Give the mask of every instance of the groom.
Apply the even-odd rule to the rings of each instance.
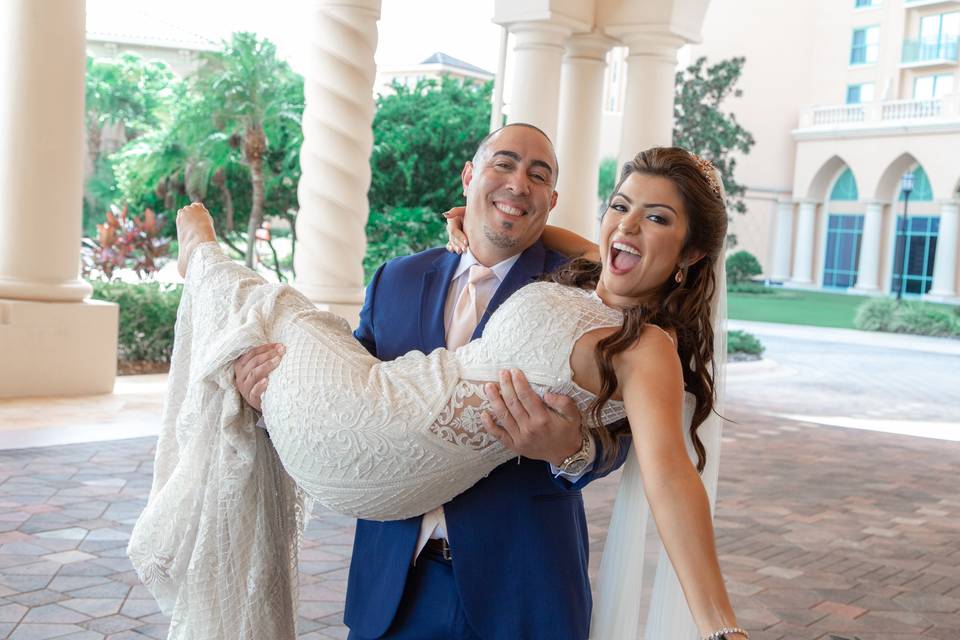
[[[591,471],[601,456],[592,437],[583,435],[579,413],[570,398],[547,396],[551,411],[533,394],[524,379],[501,375],[500,393],[493,400],[503,426],[502,441],[523,457],[503,464],[469,490],[426,516],[391,522],[358,521],[347,589],[345,619],[352,640],[512,638],[579,640],[587,638],[591,613],[587,529],[580,488],[602,474]],[[547,249],[538,241],[556,199],[557,162],[552,143],[542,131],[530,125],[513,123],[483,139],[472,161],[466,163],[461,175],[467,202],[464,229],[470,247],[462,256],[437,248],[381,265],[369,284],[355,337],[376,357],[388,361],[413,350],[428,352],[439,347],[454,348],[481,335],[488,318],[499,305],[522,286],[559,267],[567,258]],[[245,400],[258,407],[274,355],[267,345],[244,356],[236,366],[238,386]],[[628,448],[624,447],[615,467],[622,465]]]

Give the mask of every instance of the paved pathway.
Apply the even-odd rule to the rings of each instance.
[[[888,359],[843,369],[850,353],[844,348],[782,342],[801,338],[772,336],[764,339],[776,363],[736,368],[731,376],[729,406],[716,525],[720,560],[740,619],[757,640],[829,640],[832,636],[870,640],[960,639],[960,442],[824,426],[781,414],[821,415],[831,410],[876,421],[914,419],[949,425],[960,406],[947,377],[955,360],[939,360],[936,353],[920,357],[917,350],[897,350],[893,367]],[[77,640],[165,638],[167,621],[138,582],[124,553],[127,536],[150,488],[153,437],[0,451],[0,638],[21,640],[59,638]],[[354,522],[328,513],[318,513],[309,527],[301,564],[301,639],[345,638],[341,612]],[[593,570],[597,566],[617,482],[616,476],[595,483],[584,492],[589,516]],[[887,406],[905,384],[920,397],[925,407],[899,404],[896,411]],[[0,418],[25,410],[22,402],[0,406]],[[924,374],[937,387],[932,391],[910,377]],[[886,406],[884,416],[870,416],[876,406]],[[54,422],[62,411],[61,403],[53,403]],[[857,388],[864,376],[873,381]]]

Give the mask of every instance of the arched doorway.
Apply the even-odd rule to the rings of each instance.
[[[850,168],[846,167],[837,177],[830,192],[827,203],[827,219],[822,284],[824,288],[846,289],[852,287],[857,280],[864,221],[862,207],[858,204],[859,194],[855,178]]]

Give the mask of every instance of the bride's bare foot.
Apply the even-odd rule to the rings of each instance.
[[[216,240],[212,217],[202,203],[195,202],[178,211],[176,221],[179,250],[178,257],[178,270],[181,276],[185,277],[190,256],[197,245],[203,242]]]

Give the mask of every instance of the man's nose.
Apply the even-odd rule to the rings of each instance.
[[[513,193],[519,195],[527,195],[530,191],[530,181],[524,172],[520,171],[513,171],[508,179],[507,188]]]

